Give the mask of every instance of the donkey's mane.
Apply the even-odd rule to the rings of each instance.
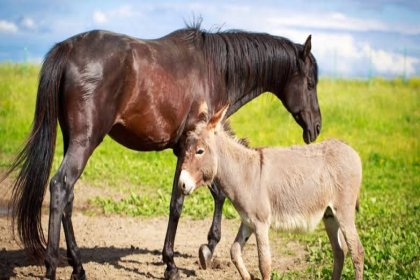
[[[249,141],[245,138],[238,138],[232,128],[229,120],[225,120],[224,122],[223,120],[223,127],[221,132],[224,133],[231,139],[244,147],[249,148],[247,149],[252,149],[249,144]],[[200,136],[201,131],[207,126],[206,122],[201,122],[199,123],[198,123],[194,130],[191,130],[187,132],[187,137],[199,138]]]
[[[223,124],[223,130],[230,138],[234,140],[239,144],[249,149],[252,149],[249,144],[249,142],[247,138],[238,138],[236,134],[233,130],[232,128],[229,120],[225,120]]]
[[[219,77],[225,78],[226,89],[232,99],[244,93],[252,93],[257,94],[264,90],[269,91],[281,91],[286,83],[291,77],[293,73],[303,70],[302,60],[299,59],[303,50],[303,46],[292,42],[286,38],[263,33],[256,33],[233,30],[211,32],[200,29],[201,22],[196,22],[177,32],[178,34],[182,34],[184,39],[202,49],[206,60],[208,60],[210,80],[216,79]],[[311,60],[313,64],[314,76],[317,80],[318,72],[315,58],[311,55]],[[210,77],[215,74],[217,77]]]

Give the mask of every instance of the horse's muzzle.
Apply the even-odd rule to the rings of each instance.
[[[316,123],[312,129],[305,129],[303,132],[303,138],[306,144],[309,144],[315,141],[321,131],[321,125],[320,123]]]

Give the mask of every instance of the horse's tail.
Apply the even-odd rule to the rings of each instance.
[[[6,177],[15,170],[19,169],[18,175],[13,185],[12,198],[9,205],[9,209],[12,214],[12,218],[13,230],[17,224],[18,235],[29,255],[41,260],[45,254],[45,247],[46,243],[41,224],[41,209],[52,164],[55,148],[59,102],[59,98],[60,86],[69,51],[69,47],[66,43],[61,43],[52,48],[47,55],[42,66],[40,74],[36,103],[35,113],[31,132],[27,141],[24,147],[17,156],[11,167],[6,174]]]

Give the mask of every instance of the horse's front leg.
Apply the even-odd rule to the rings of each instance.
[[[210,190],[214,200],[215,205],[212,224],[208,233],[208,244],[204,244],[200,246],[199,251],[199,256],[200,264],[203,269],[210,267],[215,248],[219,242],[221,238],[221,227],[222,211],[226,196],[225,195],[217,184],[213,182]]]
[[[162,254],[164,263],[167,265],[164,276],[165,276],[165,279],[180,279],[179,273],[177,268],[174,262],[174,242],[179,219],[181,214],[184,200],[184,196],[178,189],[178,182],[181,169],[180,164],[181,161],[178,159],[177,165],[174,178],[170,206],[170,213],[164,246]]]

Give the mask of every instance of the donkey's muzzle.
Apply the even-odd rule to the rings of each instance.
[[[182,170],[179,178],[178,185],[179,190],[185,195],[188,195],[193,192],[196,187],[195,181],[193,179],[189,172],[185,170]]]

